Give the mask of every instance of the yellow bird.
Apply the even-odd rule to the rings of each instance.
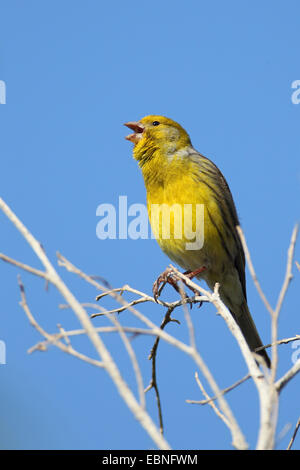
[[[186,270],[189,276],[205,280],[210,289],[214,289],[216,281],[220,284],[220,296],[237,322],[252,352],[263,345],[247,305],[245,274],[245,255],[236,228],[239,222],[234,202],[228,185],[223,175],[213,162],[195,150],[187,133],[177,122],[163,116],[149,115],[136,122],[129,122],[124,124],[134,132],[125,138],[134,143],[133,156],[141,168],[147,193],[147,207],[152,230],[160,246],[169,258]],[[171,280],[162,275],[154,285],[154,293],[157,297],[159,283],[163,280]],[[270,360],[264,349],[259,352],[270,368]]]

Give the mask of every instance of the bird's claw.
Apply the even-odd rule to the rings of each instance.
[[[154,283],[152,290],[155,302],[157,302],[160,295],[165,285],[168,283],[173,286],[176,291],[182,296],[182,292],[177,283],[179,279],[175,274],[172,268],[167,268],[163,273],[161,273]],[[191,279],[204,271],[207,268],[204,266],[194,271],[187,271],[183,273],[190,279]],[[189,289],[195,294],[193,295],[199,295],[199,291],[190,286],[186,284]],[[185,298],[188,298],[188,294],[184,293]],[[200,308],[202,304],[202,300],[199,304]],[[192,309],[192,302],[190,305]],[[182,279],[183,283],[186,282]]]
[[[183,294],[186,299],[189,298],[187,294],[182,292],[182,289],[179,288],[178,283],[179,279],[171,268],[167,268],[164,272],[160,274],[156,281],[154,282],[152,290],[153,292],[154,300],[157,302],[160,295],[163,289],[168,282],[173,288],[182,296]],[[199,295],[199,291],[187,285],[187,286],[195,295]],[[189,271],[184,273],[189,278],[193,277],[194,272]],[[184,280],[181,281],[185,284]],[[192,304],[190,304],[190,305],[192,309]]]
[[[175,289],[178,293],[179,292],[179,288],[178,288],[174,273],[171,268],[167,268],[163,273],[161,273],[154,283],[152,288],[154,299],[157,302],[160,295],[163,289],[166,284],[167,283],[171,284]]]

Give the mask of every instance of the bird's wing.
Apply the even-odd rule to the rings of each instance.
[[[194,151],[188,155],[199,167],[199,172],[198,176],[202,183],[209,185],[213,195],[219,207],[227,234],[234,242],[235,248],[232,261],[238,273],[244,296],[247,300],[246,290],[245,269],[245,257],[244,252],[240,238],[235,226],[239,225],[239,220],[237,212],[229,186],[224,176],[215,164],[209,159],[198,152]]]

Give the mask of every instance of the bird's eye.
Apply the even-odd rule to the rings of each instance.
[[[152,124],[153,126],[157,126],[161,123],[158,121],[153,121]]]

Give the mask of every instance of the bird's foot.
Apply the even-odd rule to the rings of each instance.
[[[181,294],[180,289],[177,284],[179,279],[175,274],[171,268],[167,268],[164,272],[160,274],[160,275],[154,283],[152,289],[155,301],[157,302],[158,298],[166,284],[168,283],[173,286],[176,291]],[[190,279],[196,276],[205,271],[206,267],[204,266],[193,271],[190,270],[182,273]],[[199,291],[190,286],[182,278],[181,280],[195,295],[199,295]],[[203,304],[200,302],[200,306]],[[185,294],[187,298],[188,296]]]
[[[179,293],[181,293],[177,284],[177,280],[173,271],[171,268],[166,268],[166,270],[159,275],[159,276],[154,283],[152,289],[154,298],[156,302],[166,284],[168,283],[173,286],[175,290]]]
[[[189,270],[183,273],[183,274],[191,280],[196,276],[205,271],[207,267],[203,266],[193,271],[191,270]],[[196,295],[199,295],[199,291],[190,286],[189,286],[186,284],[189,289]],[[203,302],[204,301],[200,301],[199,304],[199,308],[202,306]],[[185,281],[183,280],[182,280],[183,282]]]
[[[189,270],[183,273],[184,275],[190,279],[194,279],[192,278],[198,275],[206,270],[206,267],[204,266],[201,267],[193,271]]]

